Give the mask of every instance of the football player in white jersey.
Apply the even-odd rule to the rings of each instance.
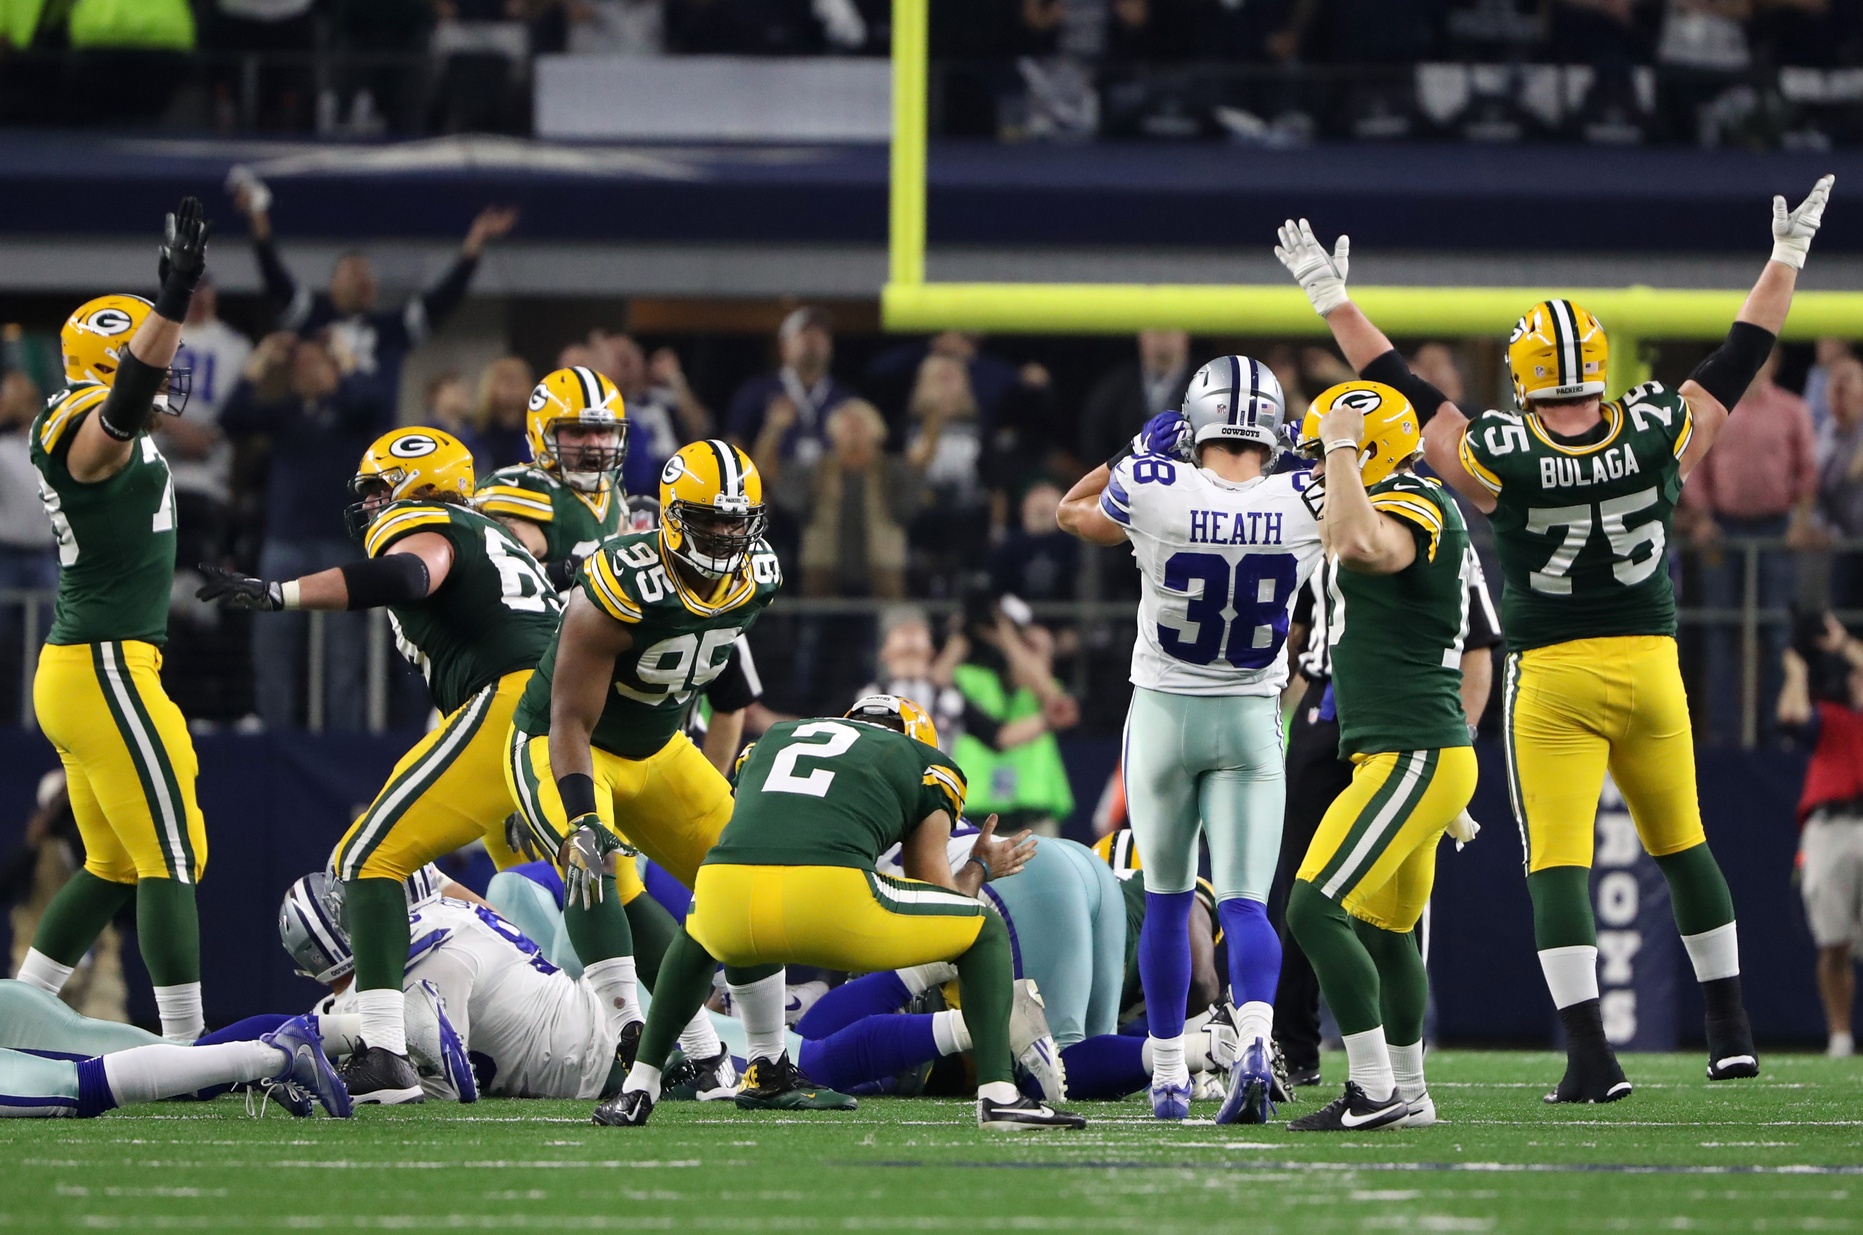
[[[1182,411],[1153,417],[1124,453],[1079,481],[1064,499],[1058,520],[1063,529],[1094,544],[1113,545],[1129,539],[1143,576],[1131,677],[1134,695],[1125,730],[1123,772],[1133,833],[1142,861],[1148,907],[1138,953],[1152,1036],[1152,1106],[1158,1119],[1186,1119],[1192,1085],[1181,1045],[1190,960],[1186,942],[1202,833],[1208,843],[1221,923],[1227,939],[1240,1054],[1217,1122],[1265,1122],[1272,1113],[1270,1024],[1282,949],[1265,911],[1277,862],[1285,794],[1278,698],[1288,675],[1284,647],[1292,603],[1321,556],[1317,523],[1303,496],[1305,473],[1268,475],[1283,443],[1284,395],[1268,367],[1246,356],[1226,356],[1206,364],[1190,381]]]
[[[545,958],[540,947],[482,901],[459,899],[471,895],[429,866],[409,880],[411,947],[405,976],[410,1055],[437,1060],[443,1067],[423,1070],[422,1085],[428,1097],[469,1101],[475,1092],[504,1097],[593,1099],[618,1089],[627,1065],[618,1055],[623,1025],[621,1010],[608,1006],[587,981],[571,978]],[[314,1009],[321,1016],[354,1011],[353,960],[341,922],[340,889],[320,872],[300,878],[287,893],[280,914],[281,940],[302,973],[332,986],[335,993]],[[702,1012],[680,1037],[690,1058],[707,1059],[723,1052],[715,1031]],[[731,1072],[719,1093],[703,1097],[731,1097],[737,1077]],[[429,881],[423,897],[412,886],[424,876]]]

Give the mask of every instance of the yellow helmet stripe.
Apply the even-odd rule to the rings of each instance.
[[[614,573],[605,553],[597,552],[587,562],[584,569],[593,584],[597,599],[608,613],[617,620],[627,623],[637,623],[645,617],[643,611],[627,598],[619,580]]]

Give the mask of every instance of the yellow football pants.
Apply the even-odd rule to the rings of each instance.
[[[1697,796],[1692,733],[1674,639],[1656,635],[1576,640],[1509,655],[1504,682],[1504,716],[1510,796],[1532,873],[1552,866],[1591,866],[1599,801],[1607,769],[1623,796],[1644,846],[1653,856],[1663,856],[1705,843]]]
[[[377,878],[405,879],[421,867],[476,840],[483,840],[496,866],[502,870],[522,860],[506,844],[504,822],[516,807],[505,777],[504,736],[532,671],[519,669],[482,689],[420,740],[398,762],[382,790],[339,841],[329,863],[340,879]]]
[[[1435,851],[1445,828],[1470,802],[1477,782],[1477,761],[1470,747],[1447,748],[1354,756],[1353,782],[1330,805],[1318,828],[1296,876],[1342,906],[1348,913],[1382,929],[1403,933],[1414,928],[1428,902],[1433,884]]]
[[[979,901],[925,882],[889,878],[870,871],[845,867],[708,864],[699,870],[693,908],[686,921],[686,930],[711,955],[730,966],[794,963],[857,972],[877,972],[955,958],[969,950],[983,928],[985,908]]]
[[[693,887],[699,867],[729,821],[734,802],[730,784],[683,733],[677,733],[662,749],[643,759],[626,759],[598,748],[591,749],[597,809],[604,824],[622,841],[638,849],[689,889]],[[550,764],[547,735],[534,737],[513,729],[509,735],[507,777],[533,835],[547,857],[555,861],[569,828]],[[633,862],[620,861],[616,874],[617,891],[625,905],[644,890]]]
[[[98,878],[117,883],[133,883],[142,878],[166,878],[196,884],[204,871],[208,851],[204,823],[196,797],[197,759],[182,712],[166,695],[160,682],[161,652],[148,642],[125,641],[43,646],[33,685],[37,721],[55,748],[66,771],[72,808],[86,851],[85,869]]]

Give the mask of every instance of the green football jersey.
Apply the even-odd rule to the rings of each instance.
[[[724,670],[738,634],[747,632],[781,587],[781,571],[776,554],[760,541],[738,573],[708,598],[691,589],[662,550],[659,531],[620,534],[605,541],[583,566],[576,582],[585,598],[628,629],[633,644],[615,660],[611,689],[592,737],[593,746],[624,758],[643,758],[658,751],[681,727],[689,700]],[[516,729],[533,736],[549,733],[551,684],[560,632],[552,641],[516,711]]]
[[[521,463],[495,471],[477,490],[474,503],[487,514],[526,520],[540,526],[548,546],[544,561],[556,561],[572,556],[587,558],[602,541],[627,527],[628,503],[617,487],[605,479],[599,494],[582,493],[541,469]]]
[[[1369,488],[1373,508],[1402,520],[1417,538],[1417,556],[1409,566],[1392,574],[1372,574],[1341,568],[1331,571],[1329,637],[1332,641],[1332,682],[1339,722],[1341,756],[1470,745],[1460,694],[1462,650],[1468,627],[1469,579],[1474,558],[1465,524],[1453,499],[1434,481],[1401,471]]]
[[[75,480],[68,469],[68,454],[82,421],[105,403],[109,387],[85,381],[52,398],[30,428],[29,455],[39,474],[40,496],[55,531],[60,568],[53,625],[46,642],[56,645],[132,640],[164,645],[176,556],[175,494],[169,468],[153,439],[144,431],[133,440],[127,464],[112,477],[89,484]]]
[[[1652,381],[1630,390],[1620,401],[1604,404],[1602,424],[1574,441],[1557,440],[1534,415],[1490,410],[1468,427],[1460,451],[1465,468],[1496,497],[1491,518],[1504,577],[1503,627],[1513,648],[1526,649],[1593,637],[1676,634],[1676,609],[1665,551],[1682,482],[1680,459],[1692,437],[1692,413],[1681,396]]]
[[[882,726],[846,719],[787,721],[772,727],[749,751],[737,770],[737,798],[731,819],[705,864],[836,866],[871,870],[880,856],[902,840],[926,817],[942,809],[955,821],[961,818],[966,786],[958,766],[940,750]]]
[[[373,559],[409,535],[425,532],[443,535],[453,547],[454,561],[440,587],[419,602],[387,607],[399,651],[425,675],[436,708],[448,714],[507,673],[534,667],[550,645],[563,605],[531,554],[498,521],[467,507],[435,502],[401,501],[386,507],[370,525],[364,546]]]

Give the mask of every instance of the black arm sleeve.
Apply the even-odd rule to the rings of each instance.
[[[146,424],[155,396],[168,370],[150,365],[136,358],[126,346],[114,382],[99,412],[100,422],[105,432],[116,441],[128,441],[135,437]]]
[[[571,586],[585,559],[572,554],[564,557],[552,560],[544,564],[545,575],[555,590],[559,592],[565,591]]]
[[[1776,335],[1756,325],[1735,321],[1721,346],[1704,359],[1689,377],[1730,411],[1739,401],[1776,344]]]
[[[267,294],[281,305],[281,316],[289,314],[299,290],[297,282],[283,262],[272,239],[255,239],[253,243],[254,251]]]
[[[1359,376],[1365,380],[1379,382],[1392,387],[1403,393],[1417,411],[1420,423],[1426,424],[1448,398],[1439,389],[1410,370],[1397,349],[1393,348],[1376,358],[1360,370]]]
[[[382,557],[349,563],[341,567],[347,589],[349,610],[359,610],[425,599],[429,592],[430,576],[425,562],[414,553],[391,553]]]

